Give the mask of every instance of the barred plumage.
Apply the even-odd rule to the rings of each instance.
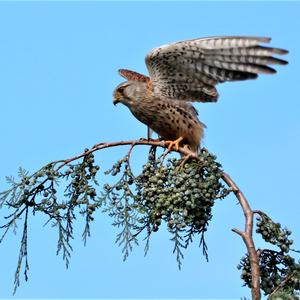
[[[274,64],[283,65],[288,63],[281,59],[271,56],[275,54],[281,55],[289,52],[280,48],[263,47],[258,43],[267,43],[272,39],[264,37],[214,37],[212,38],[196,39],[163,46],[153,49],[146,57],[146,64],[150,73],[150,77],[155,87],[156,95],[161,95],[177,99],[204,102],[217,100],[218,94],[212,87],[221,82],[251,79],[257,78],[258,74],[271,74],[277,72],[272,68],[267,65]],[[183,82],[189,85],[186,89],[182,85]],[[176,75],[180,74],[180,79]],[[174,87],[178,85],[177,89]]]

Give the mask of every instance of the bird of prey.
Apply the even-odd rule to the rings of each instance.
[[[191,102],[216,102],[219,96],[216,87],[218,83],[229,81],[237,81],[257,78],[259,74],[272,74],[277,72],[268,65],[284,65],[288,62],[272,56],[287,54],[288,50],[264,46],[260,44],[270,42],[271,38],[263,37],[231,36],[202,38],[183,41],[161,46],[152,50],[145,59],[149,73],[149,77],[130,70],[120,69],[119,74],[127,80],[116,87],[113,94],[113,103],[122,103],[127,106],[135,117],[154,131],[165,141],[170,151],[174,146],[177,151],[180,144],[188,146],[195,153],[199,148],[205,125],[199,121],[197,111]]]

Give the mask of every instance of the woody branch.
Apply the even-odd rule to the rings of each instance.
[[[260,279],[259,260],[259,256],[258,252],[255,247],[253,239],[253,221],[254,211],[252,211],[248,202],[246,198],[242,192],[238,187],[235,182],[231,179],[229,175],[224,172],[222,178],[226,183],[230,187],[231,187],[242,208],[245,218],[245,226],[244,231],[235,228],[231,230],[241,236],[246,246],[249,257],[250,264],[251,268],[252,290],[252,299],[257,300],[261,299],[260,288]]]
[[[260,288],[259,256],[254,243],[252,235],[253,235],[253,219],[254,211],[252,211],[246,198],[236,184],[227,173],[223,172],[222,178],[224,181],[233,191],[240,204],[245,216],[245,226],[244,231],[235,228],[231,230],[241,236],[246,246],[249,257],[251,267],[252,285],[252,299],[257,300],[261,299]],[[107,142],[99,143],[88,149],[87,149],[82,153],[73,157],[63,160],[58,160],[49,164],[53,166],[57,166],[57,171],[71,162],[86,156],[92,153],[103,149],[129,145],[130,147],[128,154],[129,156],[133,148],[138,145],[155,146],[167,149],[167,145],[164,141],[156,140],[141,139],[137,140],[132,140],[112,142]],[[180,147],[177,151],[186,157],[200,159],[196,154],[185,147]]]

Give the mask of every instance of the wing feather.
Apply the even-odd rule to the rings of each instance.
[[[146,64],[149,71],[154,90],[157,95],[162,95],[172,99],[176,99],[190,101],[199,101],[203,102],[216,101],[218,97],[218,93],[215,87],[216,84],[228,81],[244,80],[257,78],[258,74],[274,74],[276,71],[268,65],[284,65],[288,62],[273,56],[274,54],[279,55],[287,54],[289,52],[283,49],[263,46],[259,43],[268,43],[272,39],[265,37],[257,37],[229,36],[227,37],[214,37],[184,41],[162,46],[154,49],[146,56]]]

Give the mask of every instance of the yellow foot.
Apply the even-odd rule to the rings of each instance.
[[[179,143],[183,140],[183,137],[180,137],[174,141],[165,141],[165,143],[168,147],[168,151],[171,151],[174,145],[176,151],[178,151],[179,147]]]

